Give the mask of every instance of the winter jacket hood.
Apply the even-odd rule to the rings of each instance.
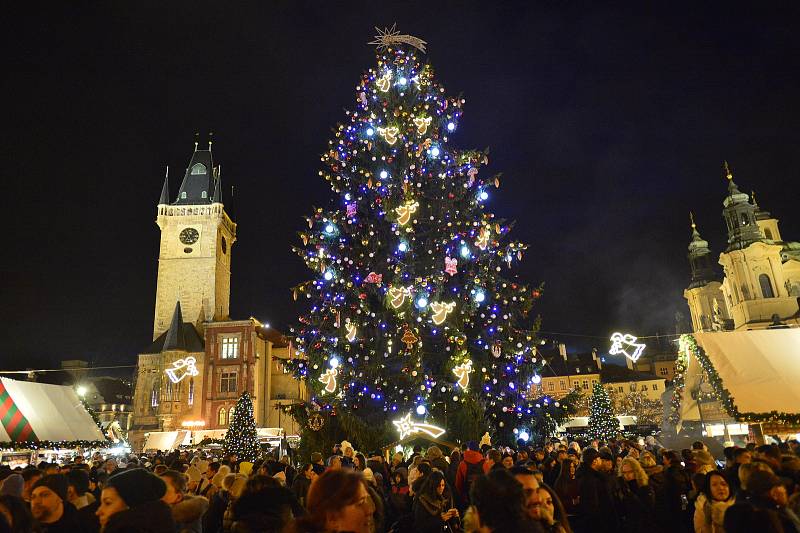
[[[175,533],[175,524],[169,506],[160,500],[156,500],[143,503],[133,508],[122,511],[111,516],[102,533]]]
[[[463,457],[463,461],[470,464],[474,464],[478,463],[483,460],[483,456],[480,452],[472,450],[465,450]]]
[[[176,523],[181,524],[186,524],[200,520],[208,508],[209,504],[208,500],[204,497],[198,496],[185,495],[183,500],[171,507],[172,515]]]

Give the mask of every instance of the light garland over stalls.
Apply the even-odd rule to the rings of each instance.
[[[305,296],[310,304],[294,337],[302,356],[285,364],[298,378],[308,379],[314,400],[327,408],[344,408],[360,417],[373,413],[403,413],[424,402],[433,417],[443,418],[449,405],[470,401],[478,405],[501,441],[513,443],[512,429],[526,426],[544,408],[528,397],[532,380],[543,364],[535,352],[537,323],[529,313],[540,292],[515,281],[512,269],[528,247],[509,239],[511,224],[485,211],[489,187],[500,187],[499,178],[484,175],[480,169],[489,163],[486,152],[453,149],[450,137],[457,131],[465,100],[448,96],[435,79],[432,67],[419,59],[415,50],[386,44],[377,55],[377,65],[363,74],[355,89],[354,108],[337,128],[322,158],[321,176],[329,182],[335,198],[330,207],[313,209],[295,252],[305,261],[313,277],[293,289],[294,297]],[[472,360],[472,386],[465,390],[451,370]],[[347,317],[357,330],[337,326],[339,316]],[[328,368],[328,361],[336,355],[340,362],[335,374]],[[558,419],[558,410],[548,404],[548,417]]]

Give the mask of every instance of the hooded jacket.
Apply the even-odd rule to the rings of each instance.
[[[466,488],[468,465],[475,465],[480,463],[484,460],[483,456],[480,452],[472,450],[465,450],[462,461],[459,464],[455,482],[457,491],[460,495],[465,496],[465,492],[468,488],[467,486]]]
[[[186,494],[180,502],[171,506],[171,512],[179,533],[202,533],[202,518],[208,508],[209,504],[208,500],[204,497],[200,496],[193,496]]]
[[[122,511],[111,516],[102,533],[175,533],[175,524],[169,506],[160,500],[155,500],[140,504],[135,507]]]

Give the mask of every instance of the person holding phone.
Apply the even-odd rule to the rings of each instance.
[[[415,529],[421,533],[438,533],[449,528],[455,532],[460,529],[459,522],[460,518],[459,513],[454,507],[452,496],[443,474],[437,470],[431,473],[421,488],[414,503],[414,519]]]

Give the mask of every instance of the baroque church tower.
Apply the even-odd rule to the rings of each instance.
[[[210,140],[207,149],[199,151],[197,141],[175,201],[170,203],[168,175],[165,180],[158,205],[156,222],[161,231],[153,332],[153,341],[168,330],[178,301],[185,319],[195,324],[200,332],[204,322],[224,320],[229,317],[231,261],[232,246],[236,240],[236,225],[223,208],[220,166],[214,167]]]

